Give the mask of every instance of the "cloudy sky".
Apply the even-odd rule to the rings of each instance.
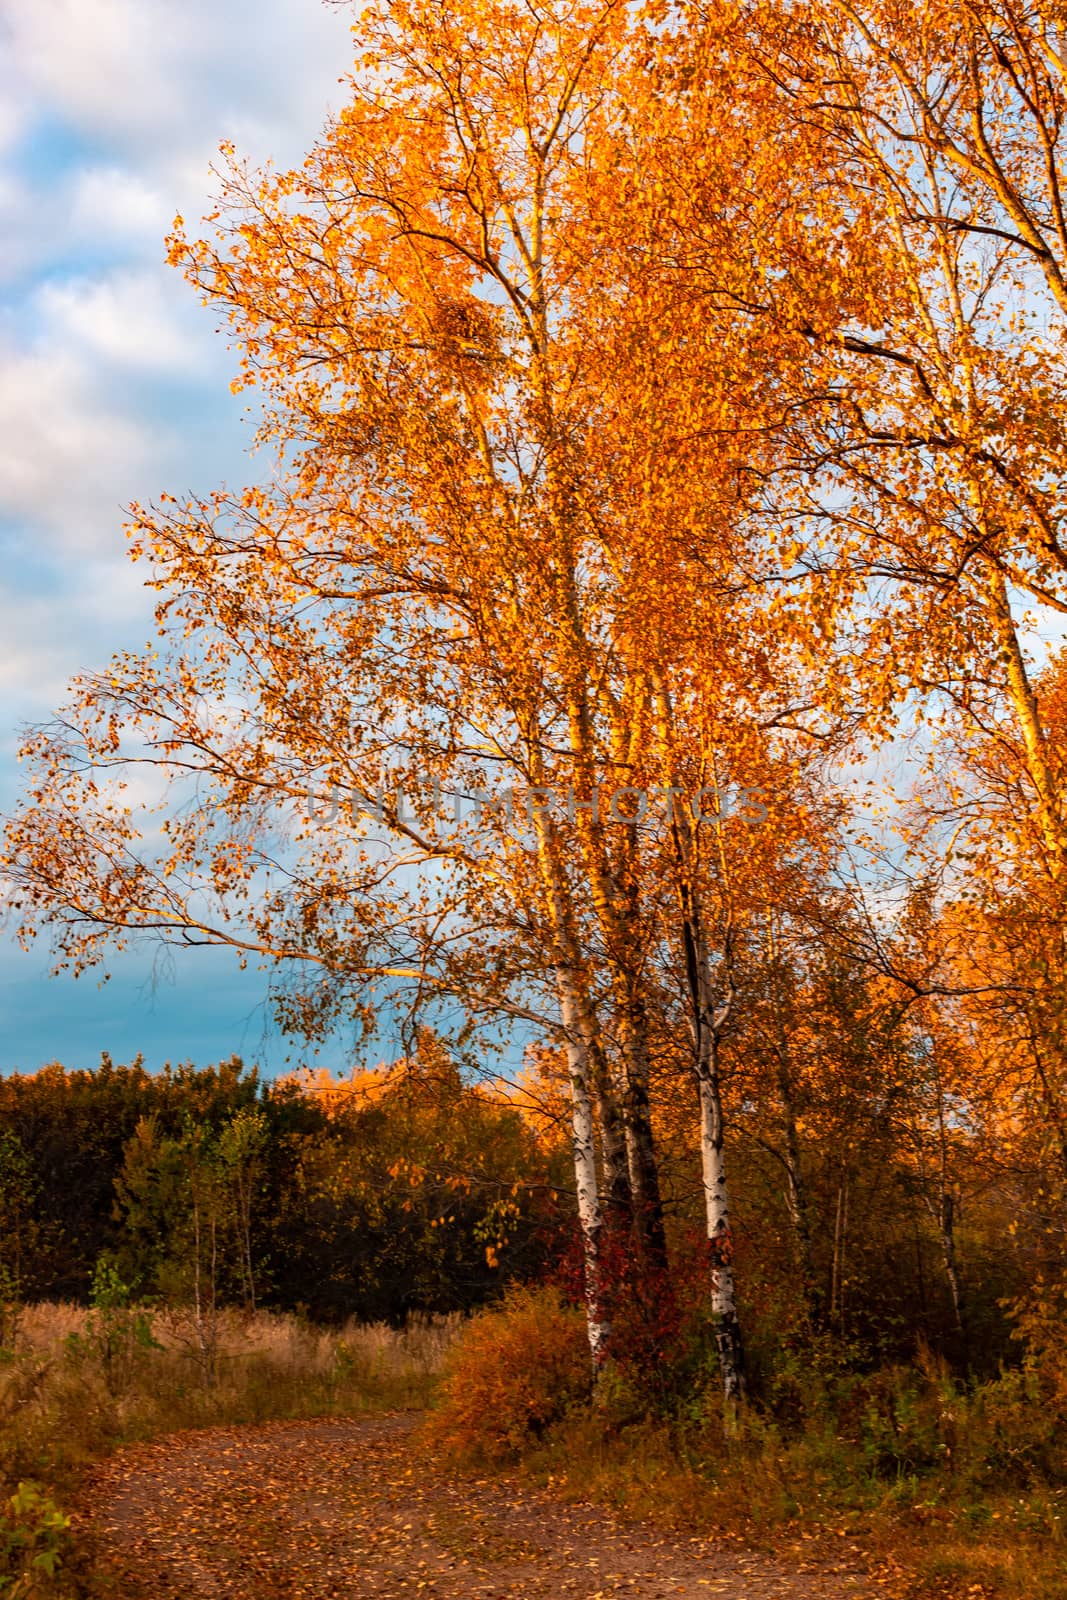
[[[122,507],[132,500],[245,478],[247,429],[228,387],[233,359],[195,295],[163,261],[163,237],[176,211],[193,220],[209,208],[210,166],[220,141],[230,139],[254,161],[297,162],[342,97],[353,11],[316,0],[159,0],[0,0],[0,809],[8,809],[18,792],[17,729],[58,707],[70,675],[148,637],[150,604],[125,553]],[[9,939],[0,943],[0,1070],[31,1069],[50,1059],[91,1066],[105,1048],[122,1061],[141,1049],[152,1067],[167,1059],[206,1062],[237,1050],[273,1071],[284,1063],[285,1045],[270,1033],[259,975],[242,973],[220,952],[198,952],[157,970],[148,953],[116,962],[109,984],[49,978],[46,950],[22,954]]]

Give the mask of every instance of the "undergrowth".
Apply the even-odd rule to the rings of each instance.
[[[88,1464],[124,1444],[191,1428],[427,1406],[445,1352],[456,1336],[459,1318],[413,1320],[404,1330],[353,1323],[327,1332],[291,1316],[221,1312],[213,1319],[206,1351],[203,1328],[186,1312],[152,1312],[128,1305],[104,1284],[91,1310],[61,1303],[22,1307],[13,1344],[0,1350],[0,1600],[37,1600],[46,1596],[81,1593],[87,1554],[72,1547],[63,1508]]]
[[[0,1355],[0,1600],[84,1594],[88,1555],[73,1548],[63,1506],[89,1463],[124,1443],[193,1427],[429,1406],[423,1437],[445,1461],[480,1471],[513,1468],[567,1496],[609,1504],[625,1514],[696,1532],[728,1533],[786,1555],[869,1567],[882,1595],[1067,1600],[1067,1368],[1056,1324],[1025,1326],[1021,1364],[983,1382],[963,1383],[926,1350],[910,1365],[864,1366],[826,1341],[755,1357],[761,1385],[727,1438],[711,1354],[694,1335],[658,1352],[654,1386],[624,1349],[592,1390],[583,1319],[554,1289],[512,1289],[500,1306],[470,1319],[415,1322],[403,1331],[356,1325],[326,1332],[287,1315],[220,1313],[208,1344],[189,1314],[148,1313],[101,1284],[92,1311],[54,1304],[22,1310],[14,1344]]]
[[[691,1344],[660,1356],[655,1406],[648,1403],[649,1387],[625,1357],[607,1368],[589,1404],[577,1379],[576,1356],[589,1369],[580,1315],[565,1309],[551,1290],[514,1292],[502,1306],[474,1317],[449,1356],[427,1435],[457,1465],[476,1466],[506,1461],[565,1495],[608,1503],[625,1514],[697,1532],[731,1533],[780,1553],[868,1567],[882,1595],[1067,1600],[1067,1369],[1050,1348],[1031,1341],[1021,1367],[967,1386],[927,1351],[919,1350],[914,1364],[855,1370],[824,1344],[764,1365],[772,1377],[744,1409],[737,1431],[727,1438],[713,1365]],[[538,1354],[531,1374],[518,1358],[521,1345]],[[673,1362],[679,1381],[672,1394],[667,1379]],[[493,1406],[472,1403],[472,1395],[493,1397]]]

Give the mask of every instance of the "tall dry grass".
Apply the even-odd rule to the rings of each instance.
[[[404,1330],[350,1323],[334,1331],[313,1327],[291,1316],[226,1311],[205,1321],[179,1310],[153,1312],[123,1305],[88,1310],[69,1304],[43,1304],[20,1308],[5,1320],[7,1345],[0,1349],[0,1595],[6,1600],[65,1600],[92,1592],[90,1553],[73,1544],[62,1503],[75,1491],[86,1465],[124,1443],[195,1427],[426,1406],[446,1353],[456,1339],[461,1318],[413,1319]]]
[[[412,1319],[404,1330],[354,1323],[326,1331],[284,1314],[220,1312],[206,1353],[202,1332],[187,1313],[122,1310],[108,1317],[70,1304],[39,1304],[21,1310],[13,1346],[0,1353],[0,1486],[9,1494],[20,1480],[31,1479],[68,1491],[84,1464],[125,1443],[187,1428],[284,1418],[357,1414],[371,1410],[421,1408],[428,1403],[445,1355],[455,1340],[462,1318]]]

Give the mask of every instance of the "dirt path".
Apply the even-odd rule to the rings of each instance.
[[[647,1525],[624,1524],[599,1508],[564,1503],[506,1480],[451,1479],[435,1474],[410,1438],[410,1420],[391,1416],[366,1421],[324,1420],[190,1433],[121,1453],[95,1478],[85,1514],[96,1540],[105,1590],[124,1600],[409,1600],[603,1600],[616,1595],[641,1600],[846,1600],[865,1600],[874,1593],[857,1571],[791,1567],[727,1544],[665,1534]]]

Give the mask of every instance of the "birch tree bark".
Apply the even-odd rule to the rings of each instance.
[[[581,1030],[578,1001],[572,973],[564,961],[556,969],[571,1091],[571,1142],[574,1167],[579,1225],[582,1239],[587,1327],[594,1377],[599,1376],[608,1355],[611,1327],[607,1311],[601,1252],[603,1222],[597,1177],[589,1061]]]
[[[602,1259],[603,1220],[597,1172],[594,1127],[594,1072],[591,1054],[593,1015],[588,996],[582,993],[578,944],[560,861],[553,823],[544,808],[535,813],[538,858],[555,948],[555,974],[569,1075],[571,1110],[571,1143],[580,1234],[582,1242],[586,1322],[595,1382],[607,1358],[611,1329]]]
[[[742,1334],[737,1310],[733,1264],[733,1244],[724,1145],[725,1132],[719,1065],[719,1039],[735,1005],[732,978],[722,1003],[717,1006],[707,938],[704,925],[696,828],[688,805],[674,800],[677,776],[673,756],[670,696],[662,683],[657,686],[658,735],[664,772],[671,796],[671,833],[674,849],[682,950],[690,1008],[689,1027],[698,1097],[702,1184],[711,1282],[711,1306],[725,1405],[726,1431],[733,1429],[737,1405],[745,1396],[745,1364]],[[728,922],[724,934],[725,959],[729,970],[731,930]]]

